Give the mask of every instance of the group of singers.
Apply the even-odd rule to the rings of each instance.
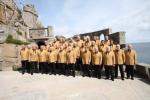
[[[125,48],[122,49],[119,44],[116,44],[110,39],[106,36],[105,40],[100,40],[98,36],[94,36],[92,39],[88,36],[84,36],[82,40],[79,35],[69,40],[65,40],[65,37],[61,36],[57,36],[54,40],[53,42],[42,45],[39,46],[33,43],[29,45],[23,45],[20,52],[21,58],[22,69],[22,73],[23,75],[26,71],[32,75],[36,72],[56,75],[57,74],[61,75],[62,74],[67,76],[72,75],[74,78],[76,71],[81,72],[83,77],[86,76],[99,78],[100,80],[102,71],[104,68],[106,79],[111,79],[113,82],[115,78],[118,78],[118,68],[119,70],[121,75],[121,79],[124,80],[126,71],[127,79],[132,78],[130,79],[134,80],[134,67],[136,63],[136,52],[130,43],[125,50]],[[125,69],[124,67],[125,64]]]

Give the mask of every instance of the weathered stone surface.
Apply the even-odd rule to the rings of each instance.
[[[37,21],[38,15],[33,5],[25,5],[23,8],[23,19],[26,25],[31,28],[35,28],[37,25]]]
[[[52,26],[48,26],[48,36],[54,36],[53,31],[53,27]]]
[[[3,50],[3,56],[5,57],[16,58],[17,56],[17,49],[16,45],[12,44],[4,44],[3,48],[2,52]]]
[[[127,79],[123,81],[121,79],[117,79],[113,82],[110,80],[91,78],[78,76],[74,78],[71,76],[67,77],[62,75],[55,75],[57,76],[52,75],[48,75],[42,74],[44,75],[38,74],[34,74],[33,76],[29,74],[22,75],[21,73],[12,71],[1,71],[0,74],[1,89],[0,92],[0,100],[149,100],[150,96],[150,88],[148,80],[142,78],[136,77],[135,80],[127,80]]]
[[[6,19],[5,10],[3,9],[5,9],[4,5],[0,4],[0,23],[6,23]]]
[[[5,39],[3,37],[4,41],[3,39],[4,42],[6,38],[8,34],[12,35],[14,37],[12,38],[18,39],[24,41],[26,41],[26,37],[25,36],[26,32],[28,29],[29,28],[21,27],[20,26],[19,30],[22,34],[23,35],[18,35],[17,33],[18,29],[15,27],[10,26],[6,25],[0,24],[0,30],[3,31],[4,31],[4,33]]]
[[[1,7],[0,12],[0,16],[1,14],[0,18],[0,22],[4,24],[11,25],[13,26],[15,22],[15,21],[20,19],[20,14],[21,16],[20,11],[17,7],[15,3],[15,0],[0,0],[0,9]]]
[[[110,28],[106,28],[108,29],[102,29],[104,30],[97,31],[86,33],[80,34],[81,38],[84,36],[91,36],[89,37],[93,38],[93,36],[100,36],[102,34],[105,36],[107,36],[111,34],[112,33],[112,29]]]
[[[16,6],[15,4],[15,0],[1,0],[2,3],[6,5],[11,9],[14,10]]]
[[[145,77],[148,77],[150,80],[150,64],[138,63],[135,67],[137,73]]]
[[[0,64],[0,70],[13,70],[11,69],[15,66],[20,66],[20,61],[21,63],[20,58],[20,52],[19,54],[21,47],[22,46],[17,46],[13,44],[8,44],[4,43],[6,44],[0,44],[0,62],[1,66]]]

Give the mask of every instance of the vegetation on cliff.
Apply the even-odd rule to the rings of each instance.
[[[14,39],[12,35],[8,35],[6,41],[4,42],[8,43],[20,45],[25,44],[25,45],[30,44],[28,42],[24,42],[20,40],[16,39]]]

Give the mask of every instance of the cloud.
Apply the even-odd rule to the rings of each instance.
[[[127,42],[143,42],[150,41],[150,18],[149,20],[150,16],[149,10],[150,8],[150,3],[149,3],[147,4],[146,4],[142,7],[139,9],[135,10],[135,12],[128,15],[124,17],[118,18],[117,20],[113,20],[110,25],[112,26],[112,27],[115,31],[119,30],[122,31],[120,30],[124,30],[128,33],[126,33],[127,38]]]
[[[126,36],[127,42],[141,42],[150,41],[150,11],[149,13],[150,5],[150,1],[148,0],[60,0],[48,0],[50,1],[44,0],[38,0],[40,1],[34,0],[25,0],[31,2],[36,5],[37,8],[40,15],[40,18],[46,27],[48,25],[53,25],[54,27],[54,31],[56,35],[63,35],[69,37],[75,35],[73,34],[78,34],[88,32],[100,30],[104,28],[111,27],[113,31],[113,32],[120,31],[126,31]]]
[[[123,1],[117,0],[113,0],[108,1],[100,0],[94,0],[94,2],[90,0],[83,1],[79,0],[66,0],[63,6],[62,12],[62,16],[61,16],[59,25],[56,25],[56,33],[60,34],[63,33],[67,36],[69,36],[68,34],[72,35],[77,33],[81,33],[99,30],[108,27],[113,27],[111,28],[115,31],[112,32],[119,31],[126,31],[127,38],[127,42],[131,42],[146,41],[148,40],[148,37],[139,37],[142,35],[149,36],[150,28],[150,20],[149,22],[150,15],[149,11],[150,7],[150,3],[146,0],[145,1],[139,0],[132,0],[134,1],[128,0],[121,0]],[[132,38],[137,37],[134,39]]]

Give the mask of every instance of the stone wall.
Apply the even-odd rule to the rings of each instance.
[[[18,68],[20,65],[20,54],[19,53],[21,46],[12,44],[8,44],[4,43],[5,44],[0,44],[0,70],[12,70],[12,68],[17,66]]]
[[[150,65],[149,64],[139,63],[138,63],[135,68],[136,73],[138,73],[138,75],[141,75],[145,77],[150,79]]]

